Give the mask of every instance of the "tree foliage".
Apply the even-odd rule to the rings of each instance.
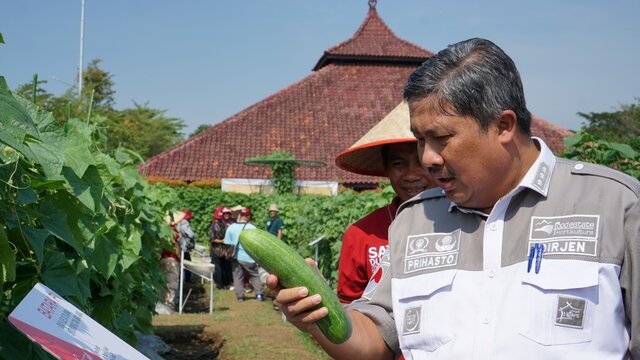
[[[165,111],[150,108],[147,104],[142,104],[134,103],[134,108],[128,108],[121,111],[111,113],[107,118],[105,124],[106,130],[108,134],[107,141],[107,150],[111,150],[119,147],[125,147],[140,153],[146,158],[157,154],[181,142],[182,139],[180,131],[185,127],[181,119],[165,117]]]
[[[102,144],[106,146],[105,151],[110,151],[120,146],[134,150],[146,158],[153,156],[183,141],[183,136],[181,132],[185,127],[183,120],[165,116],[166,110],[153,109],[147,104],[141,104],[134,102],[134,107],[121,110],[114,109],[115,96],[116,92],[113,77],[110,73],[100,68],[100,60],[96,59],[91,61],[83,73],[83,85],[81,97],[77,93],[77,86],[73,85],[60,96],[55,96],[45,90],[46,81],[38,81],[36,75],[31,83],[18,86],[15,93],[21,96],[32,100],[46,112],[51,112],[53,116],[59,123],[64,124],[70,119],[86,117],[89,113],[97,118],[99,115],[104,120],[96,122],[102,126],[108,140]]]
[[[636,178],[640,179],[640,153],[629,145],[617,142],[607,141],[600,138],[594,135],[584,126],[579,132],[574,135],[564,139],[567,150],[562,156],[566,158],[604,165],[626,173]]]
[[[201,124],[189,135],[189,139],[190,138],[203,132],[211,127],[211,125],[205,124]]]
[[[636,150],[640,152],[640,98],[636,98],[636,103],[621,105],[619,109],[613,112],[587,113],[579,113],[577,114],[588,121],[586,128],[589,134],[607,141],[628,144]]]

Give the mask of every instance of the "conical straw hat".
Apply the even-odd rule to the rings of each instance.
[[[186,214],[184,211],[177,211],[173,213],[173,224],[176,224],[183,220],[185,218]]]
[[[383,145],[408,142],[418,142],[410,130],[409,108],[406,102],[403,101],[398,105],[360,139],[349,148],[337,155],[336,160],[337,166],[344,170],[362,175],[385,176],[384,165],[381,150]]]

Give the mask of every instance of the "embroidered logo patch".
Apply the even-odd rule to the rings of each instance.
[[[453,266],[457,264],[459,252],[461,229],[450,233],[437,233],[414,235],[408,236],[405,252],[404,269],[405,274],[423,270],[433,269],[442,267]]]
[[[583,328],[584,324],[584,317],[587,303],[585,299],[562,296],[558,296],[555,324],[557,326],[561,326],[575,328]]]
[[[415,334],[420,332],[421,307],[413,307],[405,309],[403,328],[403,335]]]
[[[540,163],[533,185],[541,191],[543,191],[546,186],[549,179],[549,166],[545,163]]]
[[[552,217],[541,217],[533,216],[531,219],[529,241],[529,245],[536,243],[544,243],[544,255],[563,254],[595,256],[597,248],[599,224],[599,215],[577,215],[572,215]]]

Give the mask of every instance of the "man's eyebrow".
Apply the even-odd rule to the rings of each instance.
[[[414,135],[415,137],[415,134],[430,134],[434,132],[435,131],[435,127],[433,126],[427,127],[429,128],[424,129],[424,131],[419,131],[414,127],[412,126],[411,125],[410,130]]]

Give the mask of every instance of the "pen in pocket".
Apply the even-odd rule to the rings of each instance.
[[[539,273],[543,256],[544,249],[544,245],[542,244],[536,244],[536,254],[535,273],[537,274]]]
[[[531,246],[529,253],[527,267],[527,272],[530,272],[535,258],[535,273],[538,274],[540,270],[544,249],[544,245],[540,243],[536,243]]]

